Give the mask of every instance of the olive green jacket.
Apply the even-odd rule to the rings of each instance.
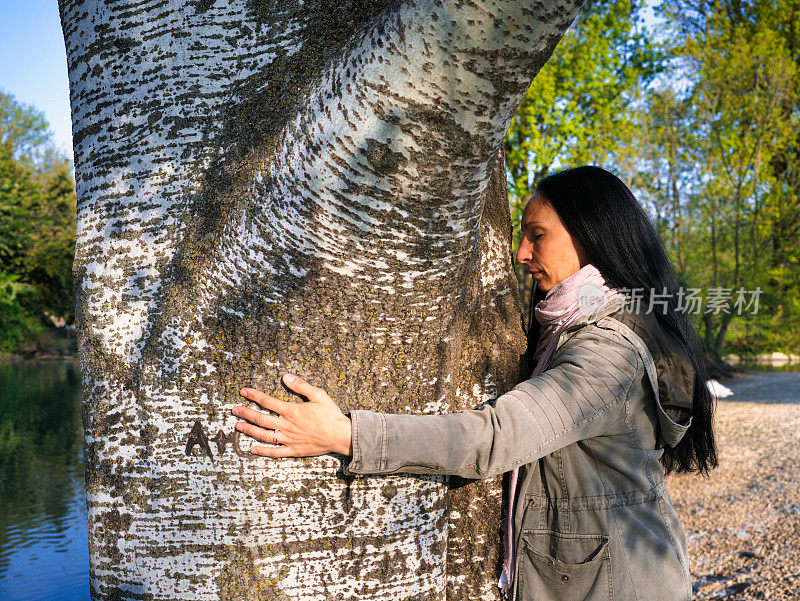
[[[514,518],[517,553],[514,569],[513,599],[528,601],[686,601],[691,599],[685,535],[665,487],[660,459],[665,445],[677,445],[689,425],[694,373],[690,363],[676,350],[675,339],[659,325],[654,316],[623,311],[619,300],[612,300],[595,313],[576,322],[561,334],[549,364],[542,374],[522,382],[503,395],[477,409],[445,415],[401,415],[352,410],[353,458],[344,470],[348,474],[437,473],[476,479],[494,476],[522,465]]]

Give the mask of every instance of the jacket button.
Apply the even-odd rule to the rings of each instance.
[[[569,581],[569,577],[566,575],[562,575],[562,581],[567,582]]]

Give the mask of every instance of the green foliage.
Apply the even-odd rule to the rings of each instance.
[[[37,191],[31,179],[31,169],[17,161],[13,156],[13,149],[9,141],[0,145],[0,270],[18,272],[21,267],[21,258],[24,252],[30,219],[29,213],[26,208],[33,201]]]
[[[34,289],[30,285],[20,284],[17,280],[17,276],[13,276],[0,272],[0,353],[14,351],[24,347],[26,343],[42,334],[43,327],[39,318],[30,311],[30,305],[36,303],[26,303],[26,296],[35,298],[36,294]]]
[[[776,11],[774,2],[675,0],[662,4],[673,61],[662,84],[648,91],[635,146],[640,154],[634,180],[648,202],[676,264],[693,287],[762,290],[759,314],[738,316],[735,312],[703,315],[701,323],[709,353],[718,356],[727,350],[759,352],[783,349],[796,351],[800,341],[796,325],[800,319],[797,303],[800,281],[796,251],[798,245],[800,168],[798,148],[800,85],[797,56],[798,29],[786,18],[793,11],[798,14],[800,0],[783,1],[784,12]],[[674,86],[674,81],[689,83],[681,89]]]
[[[33,107],[19,103],[12,95],[0,91],[0,145],[10,152],[13,158],[26,162],[33,163],[37,158],[41,158],[46,151],[51,135],[43,113]]]
[[[16,102],[12,96],[0,92],[0,351],[19,350],[43,333],[43,315],[48,314],[72,322],[73,296],[71,269],[75,246],[76,196],[69,163],[51,148],[48,126],[40,112]]]
[[[76,204],[74,184],[66,162],[60,162],[48,176],[35,204],[31,204],[30,213],[35,215],[34,226],[29,235],[28,244],[23,260],[24,272],[28,281],[36,284],[41,291],[42,306],[49,312],[55,315],[68,317],[70,321],[73,311],[73,292],[72,267],[76,238],[75,226]]]
[[[510,175],[510,192],[514,217],[520,217],[522,204],[536,183],[554,167],[562,165],[608,164],[618,152],[622,133],[632,126],[629,106],[660,70],[663,56],[646,34],[639,20],[641,3],[634,0],[598,0],[587,3],[582,13],[561,41],[526,93],[507,133],[506,152]]]

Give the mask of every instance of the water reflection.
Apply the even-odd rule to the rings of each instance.
[[[31,601],[55,599],[67,601],[83,601],[88,598],[88,559],[82,452],[83,438],[80,414],[80,385],[77,365],[70,361],[31,361],[0,364],[0,597],[5,601]]]
[[[733,362],[732,365],[737,369],[747,371],[770,372],[800,372],[800,363],[796,362],[770,360],[772,361],[745,361]]]

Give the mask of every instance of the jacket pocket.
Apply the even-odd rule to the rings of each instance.
[[[610,601],[613,596],[609,536],[596,534],[568,534],[545,530],[524,530],[521,535],[517,572],[516,597],[519,601]]]

